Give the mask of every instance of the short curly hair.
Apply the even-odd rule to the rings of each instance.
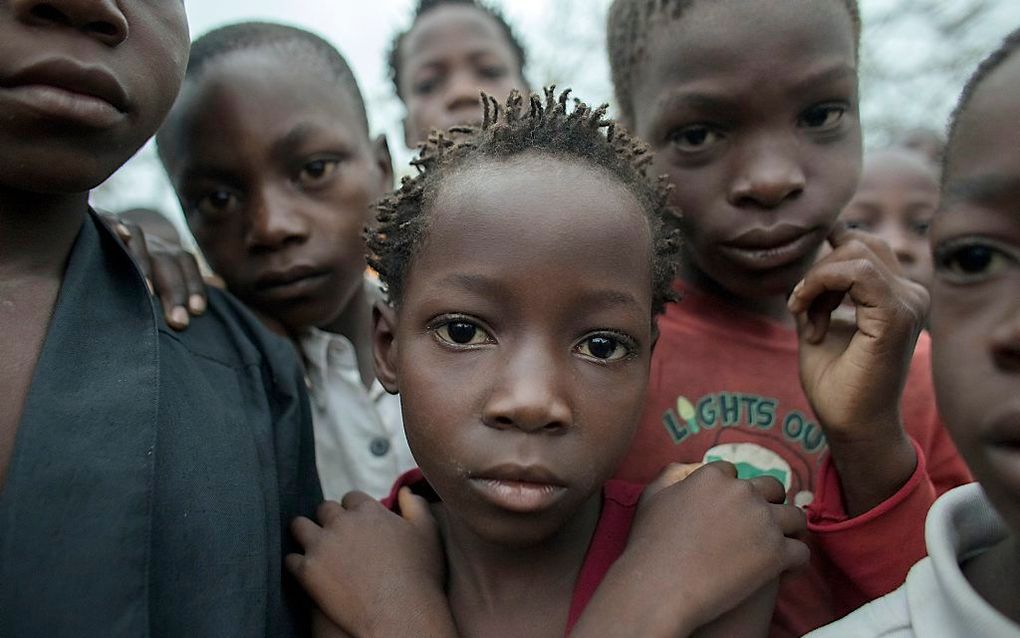
[[[368,263],[379,275],[391,303],[399,307],[408,270],[428,231],[428,211],[431,200],[443,179],[462,168],[483,161],[501,161],[533,152],[576,161],[604,171],[617,180],[636,198],[646,215],[654,240],[651,285],[654,315],[661,314],[667,302],[675,299],[672,288],[679,257],[680,242],[677,230],[671,229],[665,220],[678,215],[669,205],[670,188],[665,178],[651,179],[645,172],[653,157],[647,147],[606,117],[608,105],[592,108],[577,100],[571,101],[569,89],[556,96],[555,87],[545,88],[545,98],[533,94],[526,100],[518,90],[512,93],[502,108],[495,99],[483,94],[484,120],[481,127],[457,127],[445,132],[433,132],[421,148],[418,158],[411,163],[419,170],[417,176],[404,178],[400,188],[377,205],[377,223],[365,230],[369,250]]]
[[[388,56],[389,73],[397,95],[402,101],[405,97],[401,92],[400,80],[403,64],[401,48],[406,39],[420,19],[426,14],[433,10],[446,5],[458,5],[476,8],[493,19],[497,23],[507,40],[519,63],[518,72],[523,79],[527,60],[526,50],[501,12],[485,3],[478,0],[419,0],[412,19],[411,25],[404,31],[397,34],[391,44]]]
[[[696,0],[614,0],[609,10],[607,25],[607,44],[613,84],[618,107],[626,120],[633,123],[635,113],[633,101],[633,78],[645,55],[649,33],[659,22],[660,16],[674,21],[680,19],[685,10],[691,7]],[[861,30],[861,21],[858,0],[840,0],[849,11],[854,27],[854,35],[859,49]]]
[[[956,139],[959,120],[970,104],[975,94],[985,80],[995,71],[1011,58],[1020,46],[1020,28],[1007,35],[998,48],[982,61],[965,85],[957,104],[950,118],[948,129],[948,134],[943,155],[943,179],[945,179],[953,146]]]

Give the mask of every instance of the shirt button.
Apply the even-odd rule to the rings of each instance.
[[[390,443],[388,439],[381,437],[371,440],[370,449],[371,453],[376,457],[382,457],[386,455],[390,449]]]

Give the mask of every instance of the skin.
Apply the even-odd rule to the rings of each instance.
[[[1016,54],[985,79],[959,120],[945,179],[945,200],[932,225],[931,241],[936,257],[931,324],[934,374],[940,411],[961,453],[1010,531],[1006,540],[964,565],[965,574],[978,592],[1003,614],[1020,624],[1020,455],[1020,404],[1016,392],[1020,375],[1020,226],[1020,216],[1015,205],[1020,195],[1020,132],[1015,125],[1020,108],[1020,56]]]
[[[0,490],[3,485],[27,394],[72,246],[88,210],[88,190],[105,180],[152,135],[170,107],[179,88],[187,58],[189,37],[183,3],[177,0],[159,2],[121,1],[53,1],[11,0],[0,5],[0,149],[0,239],[0,332],[6,336],[0,343],[0,401],[6,407],[0,415]],[[120,84],[122,96],[97,99],[53,89],[29,89],[28,85],[80,83],[84,66],[103,73],[110,83]],[[58,59],[77,66],[60,70],[48,78],[17,79],[39,62]]]
[[[939,204],[940,193],[939,176],[932,163],[915,152],[889,148],[866,156],[859,186],[853,198],[842,213],[841,218],[850,227],[877,235],[890,245],[907,277],[927,287],[931,285],[932,265],[929,244],[927,236],[932,217]]]
[[[929,160],[936,169],[941,166],[945,147],[945,140],[942,134],[931,129],[919,128],[908,131],[899,143],[901,147],[918,152]]]
[[[449,602],[458,627],[465,635],[498,635],[498,627],[517,635],[562,635],[574,583],[599,514],[600,490],[630,443],[646,388],[652,342],[650,230],[634,197],[600,172],[571,161],[529,155],[506,162],[463,169],[443,181],[429,210],[430,233],[414,260],[393,324],[383,319],[376,329],[377,370],[388,391],[401,393],[406,435],[417,462],[443,501],[434,510],[447,546]],[[485,479],[501,464],[542,468],[557,477],[532,480],[560,485],[551,504],[525,514],[483,498]],[[539,287],[533,284],[542,273],[558,273]]]
[[[810,268],[831,227],[856,188],[861,159],[855,50],[851,19],[842,3],[801,0],[723,0],[692,3],[679,20],[660,20],[649,34],[645,62],[637,69],[633,94],[634,120],[627,125],[657,153],[652,171],[669,176],[674,184],[673,203],[683,214],[682,226],[686,233],[682,278],[738,306],[793,325],[785,306],[786,296]],[[782,255],[766,256],[763,249],[795,238],[798,244],[781,249]],[[776,239],[775,232],[785,225],[794,236]],[[763,239],[746,236],[751,230],[772,235]],[[739,42],[740,46],[721,46],[719,42]]]
[[[225,281],[229,290],[253,309],[293,334],[310,326],[345,335],[354,343],[366,385],[374,379],[371,350],[371,305],[363,280],[365,251],[361,233],[371,217],[371,205],[392,186],[392,168],[384,138],[370,140],[353,97],[313,61],[306,73],[294,73],[294,62],[275,51],[247,50],[215,60],[197,79],[186,84],[168,122],[174,137],[164,152],[165,163],[194,236],[215,272]],[[315,274],[288,285],[273,285],[272,277],[284,277],[300,266]]]
[[[521,63],[495,18],[475,7],[451,4],[438,7],[428,12],[419,19],[404,39],[400,48],[401,74],[397,81],[407,113],[404,123],[406,145],[412,149],[434,129],[445,130],[455,125],[480,124],[482,116],[479,97],[481,90],[503,102],[513,89],[526,90]]]

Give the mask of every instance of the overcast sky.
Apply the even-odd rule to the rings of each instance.
[[[403,113],[387,78],[386,54],[394,34],[407,26],[415,0],[192,0],[185,0],[193,38],[221,25],[247,20],[264,20],[287,23],[318,33],[339,48],[354,70],[366,99],[374,132],[388,134],[398,169],[407,165],[411,153],[403,148],[400,121]],[[550,82],[571,86],[579,96],[594,104],[612,99],[604,51],[602,27],[608,0],[493,0],[502,9],[528,48],[532,63],[529,70],[530,82],[538,87]],[[960,87],[930,84],[899,86],[889,82],[864,96],[863,113],[865,120],[876,120],[885,113],[896,113],[919,124],[941,127]],[[152,206],[180,221],[177,206],[149,147],[94,196],[95,205],[113,210],[136,206]],[[896,28],[866,35],[866,46],[907,69],[937,55],[945,56],[951,43],[939,42],[924,26],[923,15]],[[997,13],[984,22],[966,45],[982,55],[1014,26],[1020,26],[1020,0],[1000,0]],[[869,16],[921,0],[861,0],[867,25]],[[945,7],[958,7],[961,0],[941,0]],[[914,97],[928,90],[926,102]],[[564,21],[564,11],[573,19]]]

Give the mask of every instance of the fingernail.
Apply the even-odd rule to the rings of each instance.
[[[154,295],[155,293],[153,284],[150,278],[146,277],[145,280],[148,290],[150,295]]]
[[[189,321],[189,314],[186,308],[179,306],[173,309],[171,313],[171,322],[175,325],[183,327],[188,325]]]
[[[189,296],[189,307],[191,311],[196,314],[201,314],[206,310],[207,306],[205,298],[198,294]]]
[[[122,223],[117,223],[115,227],[116,231],[122,240],[128,240],[131,236],[131,231],[127,226]]]

